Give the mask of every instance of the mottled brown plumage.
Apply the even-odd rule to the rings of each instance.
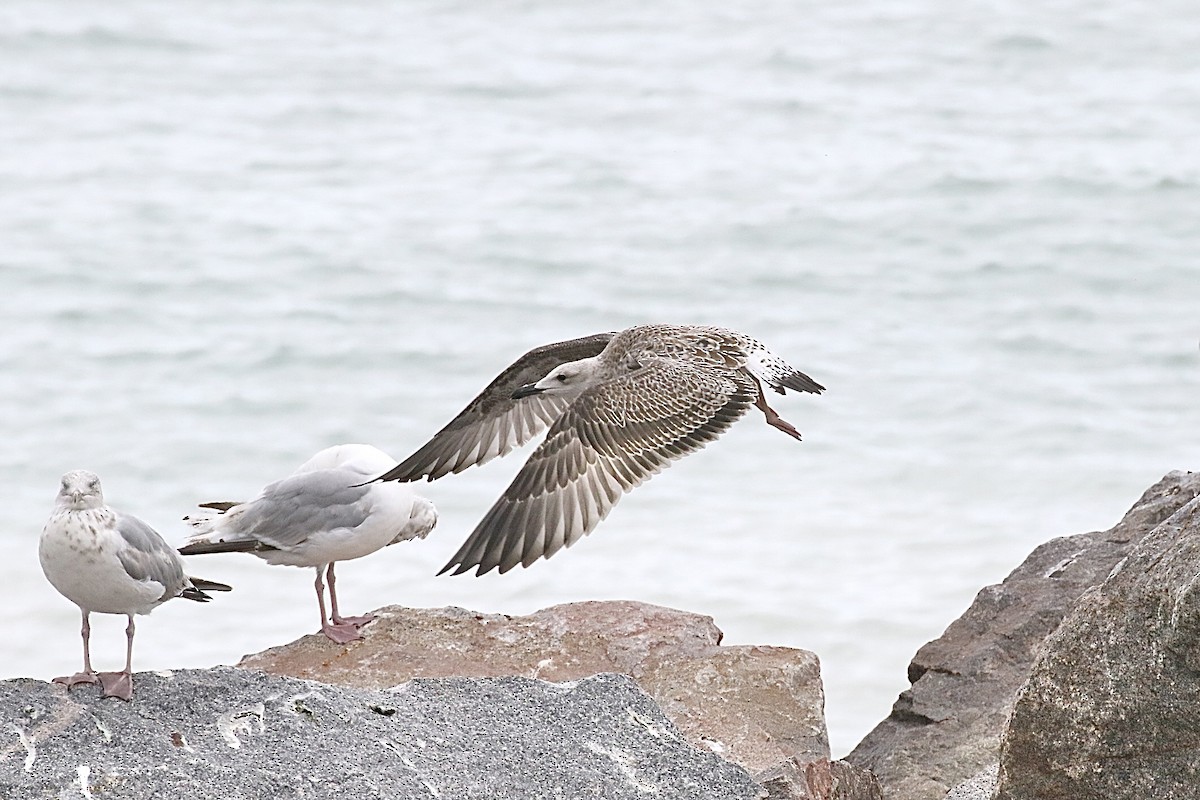
[[[548,557],[592,531],[624,494],[685,455],[715,439],[752,406],[760,407],[769,423],[798,440],[801,435],[766,404],[761,382],[782,395],[786,389],[819,394],[823,387],[776,356],[755,339],[728,329],[698,326],[647,325],[538,348],[515,362],[429,443],[381,479],[411,480],[427,476],[430,480],[492,458],[531,438],[542,427],[527,420],[553,422],[545,439],[445,568],[459,574],[477,566],[479,576],[497,567],[501,572]],[[581,349],[596,352],[573,356]]]

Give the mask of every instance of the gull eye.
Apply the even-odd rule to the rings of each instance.
[[[556,379],[561,383],[565,383],[567,380],[567,376],[564,374],[560,374],[556,376]]]

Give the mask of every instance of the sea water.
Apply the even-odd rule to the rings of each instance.
[[[1165,471],[1200,464],[1200,18],[1191,2],[943,3],[873,0],[858,3],[246,2],[83,4],[10,0],[0,11],[0,411],[6,457],[0,463],[0,677],[62,675],[79,669],[78,613],[39,574],[36,540],[66,469],[96,470],[112,505],[142,517],[176,545],[197,502],[246,498],[330,443],[372,442],[399,459],[418,447],[512,359],[539,344],[648,321],[718,324],[751,333],[829,389],[824,395],[774,397],[773,406],[805,434],[800,444],[764,424],[758,412],[624,499],[594,534],[551,560],[503,575],[434,577],[519,468],[528,450],[420,488],[442,512],[435,534],[339,567],[341,604],[351,614],[391,603],[518,614],[579,599],[630,598],[712,615],[730,643],[789,645],[821,656],[833,750],[840,756],[889,711],[913,653],[1046,538],[1110,526]],[[222,664],[316,630],[311,571],[270,567],[246,555],[191,559],[192,573],[237,587],[208,605],[172,602],[138,624],[136,669]],[[101,669],[121,665],[124,619],[93,618],[93,655]]]

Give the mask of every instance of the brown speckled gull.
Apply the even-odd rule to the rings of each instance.
[[[549,426],[547,436],[442,572],[462,573],[478,566],[477,576],[496,568],[502,573],[552,555],[592,531],[624,494],[675,461],[714,440],[753,405],[762,410],[768,423],[798,440],[801,434],[766,404],[762,384],[783,395],[786,389],[819,394],[825,388],[748,336],[728,329],[702,326],[643,325],[535,348],[512,364],[428,443],[378,480],[432,480],[503,455]]]

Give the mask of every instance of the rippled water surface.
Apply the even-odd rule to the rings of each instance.
[[[63,471],[82,466],[100,473],[111,504],[143,517],[175,543],[195,502],[248,496],[328,444],[364,440],[404,457],[518,354],[537,344],[646,321],[713,322],[753,333],[829,388],[825,395],[779,397],[773,405],[806,435],[799,445],[752,417],[626,498],[594,536],[532,569],[483,577],[433,577],[521,465],[515,456],[421,487],[443,514],[435,535],[341,567],[343,600],[351,612],[391,603],[523,613],[558,602],[633,597],[713,615],[729,641],[806,647],[822,657],[833,750],[841,755],[890,709],[912,654],[1045,538],[1109,526],[1165,471],[1200,464],[1200,222],[1200,17],[1191,3],[969,3],[551,3],[80,3],[12,1],[0,11],[0,282],[4,312],[0,375],[5,501],[0,507],[0,676],[48,677],[78,669],[78,612],[40,576],[35,544]],[[315,629],[310,573],[225,555],[193,562],[193,572],[237,585],[213,604],[170,603],[139,625],[135,666],[142,669],[222,664]],[[123,658],[123,619],[101,616],[94,623],[95,659],[105,668]]]

